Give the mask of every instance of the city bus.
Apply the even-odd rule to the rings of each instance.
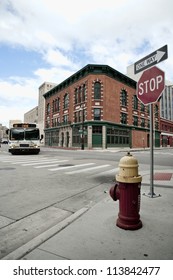
[[[8,151],[12,154],[30,153],[34,154],[38,154],[40,151],[40,145],[42,138],[43,140],[43,136],[42,134],[40,139],[40,133],[39,128],[37,128],[36,124],[32,123],[14,123],[12,128],[11,128],[7,131],[9,139],[9,149]]]

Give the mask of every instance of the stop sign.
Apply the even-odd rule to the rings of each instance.
[[[155,66],[143,72],[137,84],[137,91],[136,93],[138,98],[142,103],[146,105],[148,104],[157,102],[163,91],[165,86],[165,76],[163,71],[158,68],[158,67]]]

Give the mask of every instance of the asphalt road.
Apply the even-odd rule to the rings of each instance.
[[[120,151],[112,149],[108,151],[98,150],[63,150],[43,147],[39,155],[12,155],[8,153],[8,145],[2,145],[0,149],[0,172],[1,176],[0,185],[0,259],[12,251],[72,214],[83,207],[91,207],[98,202],[107,196],[110,188],[114,181],[115,174],[118,172],[118,165],[120,158],[126,154],[126,149]],[[154,151],[154,158],[155,168],[162,170],[173,167],[173,148],[159,149]],[[150,150],[143,150],[141,151],[132,151],[133,156],[137,157],[139,164],[139,171],[142,176],[142,172],[150,169]]]

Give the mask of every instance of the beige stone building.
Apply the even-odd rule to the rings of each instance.
[[[24,122],[33,123],[39,124],[38,123],[38,106],[35,107],[24,114]]]
[[[9,128],[12,128],[14,123],[21,123],[23,121],[21,120],[9,120]]]
[[[7,127],[2,125],[1,123],[0,126],[0,142],[6,140],[8,140],[8,135],[6,133]]]
[[[45,125],[44,121],[45,117],[45,99],[43,95],[51,89],[57,85],[54,83],[44,82],[41,86],[40,84],[38,95],[38,114],[37,123],[40,130],[40,134],[43,134],[44,136],[44,129]],[[44,138],[45,140],[45,137]]]
[[[55,86],[57,85],[54,83],[45,82],[39,87],[38,98],[38,106],[35,107],[30,110],[24,114],[24,122],[36,123],[38,127],[40,130],[40,135],[43,134],[44,136],[44,127],[45,109],[45,100],[43,96],[43,95]],[[43,139],[44,141],[44,138]]]

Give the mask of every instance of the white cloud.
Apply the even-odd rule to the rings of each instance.
[[[15,116],[15,97],[17,101],[23,96],[23,108],[28,108],[25,103],[33,105],[37,101],[38,87],[45,81],[59,83],[88,63],[95,63],[108,64],[121,72],[126,73],[126,67],[153,51],[168,43],[168,59],[158,66],[165,71],[166,78],[173,81],[172,60],[173,62],[173,32],[172,28],[173,22],[172,12],[173,8],[173,4],[172,0],[130,0],[86,0],[88,1],[75,0],[71,1],[67,0],[32,0],[28,1],[18,0],[1,0],[0,7],[0,43],[6,44],[17,47],[22,47],[28,50],[35,50],[41,54],[43,60],[46,64],[33,71],[35,78],[26,77],[21,80],[21,77],[9,78],[8,81],[1,81],[0,97],[6,96],[6,100],[13,100],[14,103],[13,108]],[[2,113],[0,117],[0,123],[2,118]]]
[[[34,87],[35,81],[33,80],[27,80],[27,79],[22,81],[18,81],[19,78],[15,77],[12,78],[13,81],[0,81],[0,122],[4,125],[9,126],[9,120],[12,119],[19,119],[23,120],[24,113],[25,113],[30,110],[34,107],[38,105],[38,91],[35,90],[35,85]]]
[[[71,71],[60,67],[56,68],[57,67],[53,67],[49,69],[41,68],[36,71],[35,70],[35,74],[38,78],[38,79],[42,81],[42,82],[47,81],[58,83],[60,83],[71,75],[74,74],[75,71]]]
[[[74,64],[73,62],[67,55],[63,55],[63,53],[57,49],[58,50],[50,49],[44,54],[44,57],[45,61],[49,63],[50,65],[58,67],[62,67],[63,65],[63,67],[74,68],[72,69],[76,68],[75,62]]]

